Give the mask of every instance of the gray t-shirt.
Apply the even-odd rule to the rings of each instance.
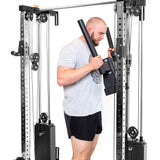
[[[73,84],[64,86],[64,96],[63,105],[64,111],[67,115],[74,116],[85,116],[93,114],[102,110],[102,77],[97,69],[88,74],[78,81]],[[91,53],[87,45],[80,39],[76,39],[63,48],[60,54],[58,62],[58,67],[61,66],[67,66],[72,68],[75,69],[85,65],[89,63],[91,57]]]

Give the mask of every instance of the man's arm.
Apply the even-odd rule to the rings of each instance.
[[[72,69],[72,68],[66,66],[62,67],[58,67],[57,72],[57,82],[59,86],[63,86],[72,84],[76,82],[89,73],[93,70],[99,69],[103,64],[103,61],[100,55],[99,55],[95,57],[94,58],[93,56],[88,64],[76,69]]]

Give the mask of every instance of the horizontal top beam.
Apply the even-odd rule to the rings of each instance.
[[[102,5],[113,4],[117,2],[118,1],[109,1],[107,2],[94,3],[88,4],[82,4],[70,6],[63,6],[51,8],[46,8],[48,9],[44,8],[46,9],[40,9],[43,10],[55,10],[68,9],[74,8],[85,7],[94,6],[98,5]]]

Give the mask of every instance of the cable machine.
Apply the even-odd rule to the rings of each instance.
[[[42,160],[46,159],[51,160],[59,160],[59,148],[55,146],[55,127],[53,123],[51,123],[50,114],[50,20],[51,16],[55,16],[55,25],[58,25],[58,12],[50,10],[46,11],[40,11],[39,8],[26,6],[19,6],[19,11],[21,12],[20,25],[20,39],[19,43],[18,52],[12,51],[11,54],[15,56],[20,56],[21,66],[20,64],[21,71],[21,75],[20,73],[21,79],[21,143],[22,141],[21,148],[22,156],[17,158],[16,160],[31,160],[31,111],[33,111],[33,86],[32,82],[33,80],[33,76],[32,71],[37,72],[37,113],[37,122],[35,125],[34,132],[35,138],[34,136],[35,146],[35,160]],[[47,60],[47,87],[48,109],[48,113],[41,112],[43,107],[41,103],[42,99],[41,92],[41,79],[42,65],[41,60],[42,54],[41,45],[42,24],[46,24],[46,50],[47,56],[46,54]],[[37,53],[33,53],[33,19],[36,15],[36,25],[37,33],[36,31],[37,44],[36,49],[37,47]]]
[[[115,100],[114,115],[114,139],[113,160],[146,160],[146,149],[147,145],[143,138],[143,87],[143,25],[146,1],[144,0],[118,0],[116,1],[107,2],[70,6],[58,7],[47,9],[40,9],[36,7],[23,6],[19,6],[19,11],[21,12],[20,19],[20,38],[18,52],[12,51],[11,54],[15,56],[20,56],[21,98],[21,151],[22,155],[15,160],[31,160],[31,113],[33,109],[33,86],[32,71],[37,72],[37,122],[35,125],[34,133],[35,137],[34,139],[35,143],[35,160],[59,160],[59,148],[55,146],[55,127],[53,123],[51,123],[50,112],[50,18],[55,17],[55,25],[58,26],[58,14],[57,10],[64,9],[93,6],[100,5],[115,4],[114,10],[116,17],[116,25],[115,23],[116,33],[115,37],[116,41],[115,47],[113,45],[112,39],[108,27],[106,34],[110,48],[115,48],[116,48],[116,51],[111,53],[112,58],[104,58],[104,65],[99,70],[103,77],[106,96],[114,93]],[[138,56],[138,111],[138,129],[133,126],[129,127],[129,115],[130,99],[129,95],[130,83],[130,70],[132,58],[130,53],[131,41],[131,35],[132,17],[139,17],[139,22],[138,49],[139,47]],[[41,72],[42,66],[41,59],[42,55],[41,46],[41,25],[46,23],[46,36],[47,78],[47,87],[48,109],[48,113],[42,112],[41,95]],[[83,20],[79,20],[78,23],[86,40],[90,50],[93,56],[98,55],[90,38],[84,24]],[[37,46],[37,53],[33,53],[33,20],[36,16]]]

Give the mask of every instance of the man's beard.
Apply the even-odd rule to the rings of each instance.
[[[94,45],[94,46],[98,46],[100,41],[94,38],[94,31],[91,35],[91,39]]]

